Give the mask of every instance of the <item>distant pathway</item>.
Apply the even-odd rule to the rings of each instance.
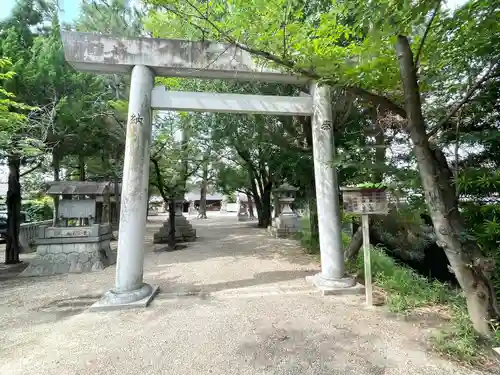
[[[422,330],[415,325],[387,318],[381,310],[370,311],[363,307],[362,297],[321,297],[305,283],[304,277],[319,270],[316,262],[302,252],[294,241],[271,239],[265,230],[254,228],[255,222],[237,223],[235,215],[210,214],[207,220],[189,218],[198,231],[198,240],[185,249],[174,252],[158,252],[160,245],[152,246],[152,235],[166,216],[150,217],[144,278],[147,282],[159,284],[162,290],[148,309],[105,313],[91,313],[84,311],[113,284],[115,268],[111,267],[101,272],[27,279],[15,278],[0,281],[0,375],[72,375],[76,374],[137,375],[159,374],[178,375],[245,375],[290,374],[295,375],[370,374],[455,375],[475,374],[426,352]]]

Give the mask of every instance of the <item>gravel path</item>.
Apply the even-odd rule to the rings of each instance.
[[[115,267],[94,273],[23,279],[17,277],[0,280],[0,375],[35,375],[96,374],[147,375],[151,374],[186,375],[204,374],[225,375],[289,374],[293,375],[372,374],[475,374],[426,352],[422,328],[410,323],[390,319],[380,310],[368,310],[363,307],[362,297],[320,297],[304,281],[305,276],[317,272],[318,266],[311,258],[303,254],[294,241],[270,239],[265,231],[252,227],[252,223],[238,223],[233,215],[213,215],[207,220],[190,219],[197,230],[199,238],[185,249],[170,253],[158,251],[162,246],[152,246],[152,235],[165,217],[153,217],[149,223],[144,277],[147,282],[160,285],[161,291],[149,308],[142,310],[100,313],[89,313],[85,309],[113,284]]]

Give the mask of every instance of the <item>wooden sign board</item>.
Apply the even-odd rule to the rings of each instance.
[[[343,207],[345,212],[362,215],[386,214],[389,212],[387,194],[385,190],[381,189],[353,188],[341,188],[343,199]]]
[[[364,268],[366,303],[369,307],[373,306],[373,293],[371,263],[371,247],[369,235],[369,215],[380,214],[388,214],[388,201],[385,189],[367,188],[341,188],[343,199],[343,203],[344,211],[349,213],[361,215],[363,242]]]

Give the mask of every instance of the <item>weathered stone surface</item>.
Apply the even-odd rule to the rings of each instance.
[[[267,228],[272,236],[280,238],[289,237],[300,231],[301,229],[300,217],[295,214],[283,214],[283,213],[273,221],[272,225]]]
[[[196,240],[196,231],[189,222],[183,215],[177,216],[176,214],[175,223],[175,234],[177,242],[191,242]],[[154,234],[154,243],[159,244],[163,243],[167,243],[170,231],[170,220],[166,220],[160,228],[158,232]]]
[[[111,250],[109,239],[100,242],[69,244],[43,244],[37,245],[37,252],[36,256],[26,269],[21,274],[21,276],[38,276],[69,273],[76,273],[96,271],[116,263],[116,252]]]
[[[69,271],[69,273],[81,273],[83,270],[82,264],[77,262],[71,263]]]
[[[101,270],[105,268],[102,262],[100,261],[98,261],[93,264],[91,269],[92,271],[96,271]]]
[[[129,73],[135,65],[145,65],[154,71],[156,75],[199,78],[222,79],[231,79],[288,83],[303,83],[309,81],[308,77],[296,76],[257,65],[249,53],[235,46],[212,42],[194,42],[183,40],[148,38],[114,38],[109,36],[89,33],[72,32],[62,31],[65,58],[76,70],[98,73]]]
[[[284,116],[307,116],[312,114],[312,100],[311,96],[305,97],[281,96],[271,95],[265,96],[261,95],[216,93],[210,92],[193,92],[171,91],[162,86],[156,86],[152,93],[152,108],[155,110],[164,110],[186,112],[204,112],[258,114]]]
[[[273,191],[275,195],[275,217],[268,229],[272,236],[279,237],[288,237],[300,231],[301,227],[300,218],[295,211],[291,210],[291,205],[294,201],[297,188],[294,187],[285,183]]]
[[[45,255],[47,252],[47,245],[39,245],[37,251],[38,254],[41,255]]]
[[[77,263],[78,263],[78,258],[79,260],[78,254],[74,253],[70,253],[67,255],[67,259],[70,264]]]
[[[62,252],[63,248],[64,247],[60,244],[53,244],[55,245],[50,245],[50,253],[54,254],[58,254],[58,253]]]
[[[78,262],[83,264],[84,263],[88,262],[90,259],[90,254],[83,252],[79,253],[78,254]]]

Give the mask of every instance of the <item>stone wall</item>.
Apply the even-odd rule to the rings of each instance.
[[[91,243],[48,244],[38,244],[36,257],[23,272],[21,276],[35,276],[96,271],[116,263],[116,252],[111,249],[110,240],[108,239],[102,241]]]

